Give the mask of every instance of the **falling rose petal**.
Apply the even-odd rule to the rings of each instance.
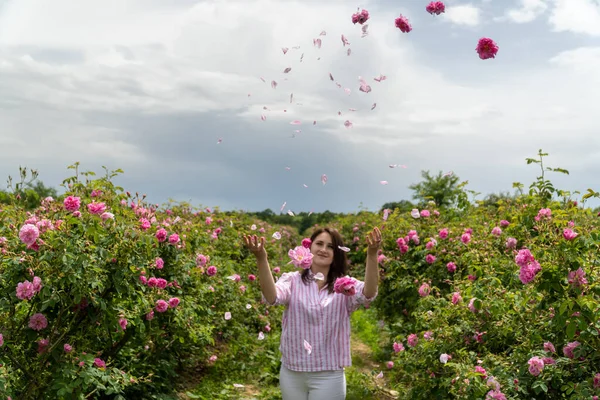
[[[304,57],[304,53],[302,53],[300,58],[300,62],[302,62]]]
[[[400,165],[401,168],[407,168],[407,166],[405,165]]]
[[[289,171],[290,169],[291,171],[291,167],[285,167],[285,169]]]
[[[304,347],[308,354],[310,355],[312,352],[312,347],[305,339],[304,342]]]
[[[325,279],[324,275],[320,272],[318,272],[318,273],[314,275],[314,279],[317,280],[323,280]]]
[[[290,96],[290,103],[294,102],[293,101],[293,93],[291,93]]]
[[[353,112],[358,110],[354,108],[353,108],[348,108],[350,109],[348,110]]]
[[[338,246],[339,249],[345,252],[349,252],[350,250],[350,248],[342,246]]]
[[[230,227],[234,227],[232,226],[234,225],[232,220],[230,220]]]
[[[269,110],[270,111],[267,106],[263,106],[263,110]]]
[[[278,240],[282,239],[280,238],[282,237],[280,232],[275,232],[272,236],[274,239]]]
[[[308,214],[309,217],[313,212],[313,210],[311,210]]]
[[[287,203],[288,202],[284,202],[281,207],[280,210],[280,212],[283,211],[283,210],[285,207]]]
[[[388,185],[388,181],[382,180],[384,181],[380,181],[380,184],[383,185]]]
[[[379,76],[374,78],[375,81],[380,82],[387,79],[387,77],[383,75],[380,74]]]
[[[251,94],[249,92],[247,96],[250,97],[251,97]]]
[[[225,320],[230,320],[232,317],[231,313],[229,312],[225,312],[224,317]]]
[[[379,379],[383,378],[384,374],[383,376],[383,372],[381,372],[375,377]]]
[[[367,93],[371,92],[372,89],[371,88],[369,85],[362,85],[362,83],[359,89],[362,92]]]
[[[297,120],[293,120],[295,121],[291,121],[290,124],[293,125],[300,125],[301,123],[301,121]]]
[[[351,51],[350,47],[347,51],[347,55],[350,56],[352,51]]]
[[[261,332],[259,332],[258,336],[258,340],[264,340],[265,338],[264,334],[261,330]]]
[[[350,45],[349,41],[348,40],[343,33],[341,36],[341,40],[344,46],[349,45]]]
[[[234,281],[238,278],[234,275],[230,275],[232,276],[229,276],[226,278],[231,280]]]
[[[351,128],[353,127],[353,123],[348,120],[347,119],[344,123],[344,126],[347,128]]]
[[[276,81],[273,80],[271,83],[271,87],[274,89],[276,89],[277,85],[278,85]]]
[[[294,130],[295,133],[300,133],[303,131],[299,130]]]
[[[321,181],[324,186],[327,183],[328,179],[327,175],[325,174],[324,173],[321,177]]]
[[[347,88],[344,89],[344,90],[346,94],[350,95],[351,93],[351,89]]]
[[[338,111],[338,115],[341,116],[342,114],[342,112],[340,111]]]
[[[300,49],[300,48],[299,44],[298,46],[294,46],[293,49],[298,50],[296,49]]]
[[[261,82],[265,82],[266,84],[266,80],[262,77],[259,78],[263,81]]]
[[[286,54],[287,53],[289,49],[286,47],[284,47],[282,48],[283,54]]]
[[[322,44],[322,40],[319,38],[315,38],[317,39],[313,39],[313,45],[318,48],[320,49]]]
[[[292,68],[290,67],[288,67],[284,69],[283,73],[288,73],[290,72]]]
[[[262,121],[266,121],[267,117],[263,114],[262,116],[261,114],[261,119]]]
[[[246,309],[251,309],[252,307],[252,305],[250,304],[246,304]]]
[[[334,78],[331,73],[329,73],[329,77],[331,81],[334,81]]]
[[[389,168],[395,168],[399,165],[395,164],[391,164],[390,163]]]
[[[366,24],[362,26],[361,31],[362,29],[362,33],[361,37],[365,38],[368,34],[368,29],[369,25],[367,24]]]
[[[411,216],[416,219],[420,218],[420,214],[418,209],[413,209],[411,212]]]
[[[223,143],[222,142],[222,138],[218,138],[217,144]]]
[[[448,176],[452,176],[453,175],[453,171],[450,171],[448,172],[443,175],[444,177]]]
[[[375,103],[374,102],[371,108],[371,110],[374,110],[375,109],[377,104]]]
[[[234,383],[233,386],[237,388],[244,388],[245,386],[241,384]]]
[[[324,31],[321,31],[320,36],[326,36],[327,35],[326,31],[322,30]]]
[[[317,123],[316,119],[314,122],[313,120],[313,125],[316,125]]]
[[[337,82],[335,83],[338,88],[342,88],[342,85],[339,83]]]
[[[383,221],[387,221],[389,214],[391,210],[389,209],[384,209],[383,214]]]
[[[289,211],[288,209],[287,214],[293,217],[294,216],[296,215],[290,210]]]
[[[250,228],[252,230],[256,230],[257,228],[258,227],[254,224],[252,224]]]
[[[307,188],[309,187],[305,184],[302,185],[306,188]]]

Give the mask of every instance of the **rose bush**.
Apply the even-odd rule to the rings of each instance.
[[[85,398],[95,397],[133,398],[174,391],[174,379],[180,371],[193,369],[203,374],[237,355],[237,362],[221,368],[232,371],[253,371],[252,364],[265,365],[261,357],[273,357],[274,348],[264,355],[258,334],[269,335],[270,327],[278,328],[282,310],[273,309],[269,315],[266,306],[261,304],[259,284],[248,276],[256,272],[255,262],[240,244],[240,231],[251,233],[251,224],[260,224],[258,233],[272,234],[277,229],[282,235],[281,241],[273,239],[268,251],[274,264],[284,261],[286,251],[299,240],[292,231],[251,220],[241,213],[229,214],[209,209],[194,211],[185,204],[171,204],[168,209],[148,204],[142,196],[125,193],[111,182],[116,172],[100,179],[91,179],[92,173],[77,174],[63,182],[68,189],[64,197],[44,200],[32,213],[26,213],[18,198],[0,206],[0,398]],[[244,277],[239,280],[226,279],[235,274]],[[211,277],[206,271],[211,267],[217,271]],[[228,311],[232,319],[223,318]]]

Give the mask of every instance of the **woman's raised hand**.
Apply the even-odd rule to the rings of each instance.
[[[382,239],[381,230],[380,232],[379,228],[375,227],[372,232],[369,232],[367,236],[367,240],[368,250],[373,250],[377,251],[380,247]]]
[[[245,247],[247,247],[251,253],[253,253],[257,258],[262,257],[266,257],[267,255],[265,247],[265,238],[263,237],[258,238],[256,235],[244,235],[243,238]]]

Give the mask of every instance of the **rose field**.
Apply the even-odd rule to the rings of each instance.
[[[268,250],[275,276],[293,269],[287,253],[312,231],[298,232],[296,227],[271,224],[246,213],[192,208],[186,204],[153,205],[113,184],[117,171],[97,180],[91,172],[78,174],[63,181],[68,192],[55,198],[45,197],[28,210],[26,199],[34,194],[17,190],[4,196],[0,216],[0,387],[2,398],[71,399],[280,398],[277,389],[279,363],[278,344],[282,308],[262,304],[254,259],[241,244],[241,234],[255,233],[269,238]],[[598,215],[540,178],[527,192],[486,204],[461,197],[457,207],[437,207],[433,201],[412,210],[391,209],[334,216],[326,223],[344,234],[353,277],[363,278],[366,250],[363,238],[373,225],[382,228],[384,244],[380,257],[379,295],[369,309],[352,314],[354,365],[347,369],[348,398],[397,398],[408,399],[461,398],[475,399],[564,398],[589,399],[600,393],[600,323],[598,319]],[[591,190],[582,200],[598,195]]]

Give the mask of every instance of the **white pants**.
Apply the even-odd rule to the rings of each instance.
[[[290,370],[282,365],[280,372],[280,384],[283,400],[344,400],[346,397],[346,384],[345,373],[343,369],[339,370],[312,372],[302,372]]]

